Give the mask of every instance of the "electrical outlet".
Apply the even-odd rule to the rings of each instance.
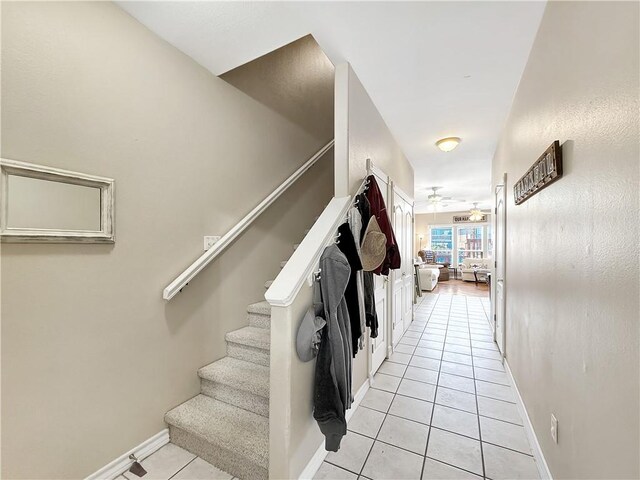
[[[558,442],[558,421],[554,414],[552,412],[551,417],[551,434],[552,438],[557,445]]]
[[[209,249],[217,242],[221,239],[221,236],[204,236],[204,249],[205,251]]]

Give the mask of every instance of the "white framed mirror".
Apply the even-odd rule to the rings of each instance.
[[[2,242],[27,243],[114,243],[114,179],[101,177],[8,159],[0,159],[0,235]]]

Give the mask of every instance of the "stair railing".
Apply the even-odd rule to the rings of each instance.
[[[169,300],[182,290],[187,284],[211,262],[218,256],[240,235],[276,200],[294,183],[322,157],[334,144],[334,140],[332,139],[283,182],[268,196],[253,209],[224,235],[210,248],[205,252],[177,277],[163,290],[163,299]]]
[[[345,221],[349,210],[353,204],[353,196],[333,197],[275,279],[264,296],[271,308],[269,429],[270,427],[269,478],[309,478],[303,471],[312,458],[318,460],[317,454],[323,438],[312,415],[313,396],[314,362],[301,362],[297,356],[296,347],[297,329],[308,308],[312,305],[314,274],[319,266],[319,260],[326,246],[335,241],[338,227]],[[355,194],[362,192],[367,183],[365,178]],[[372,164],[367,160],[367,171],[371,172]]]

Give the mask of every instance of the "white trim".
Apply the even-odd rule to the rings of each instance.
[[[108,464],[87,477],[85,480],[110,480],[114,479],[128,470],[133,463],[132,459],[129,459],[129,455],[134,454],[139,461],[144,459],[158,450],[170,441],[168,429],[165,429],[146,440],[136,447],[130,450]]]
[[[413,207],[414,205],[414,199],[405,192],[398,186],[394,182],[393,186],[394,192],[395,193],[399,195],[402,199]]]
[[[523,421],[525,430],[533,453],[540,476],[541,480],[553,480],[547,463],[529,417],[524,404],[523,400],[519,391],[512,373],[507,361],[505,357],[504,362],[505,370],[508,375],[510,382],[516,394],[517,407],[520,415]]]
[[[334,140],[331,140],[290,176],[223,236],[208,250],[204,253],[163,290],[163,299],[170,300],[201,271],[230,245],[234,242],[236,238],[246,230],[253,222],[257,218],[294,183],[299,178],[317,162],[334,144]]]
[[[92,175],[9,159],[0,159],[0,232],[1,242],[14,243],[115,243],[115,208],[114,179]],[[17,176],[86,187],[100,189],[100,230],[51,229],[22,227],[8,227],[8,202],[9,198],[8,189],[8,175]]]
[[[329,452],[324,449],[324,440],[298,478],[301,480],[309,480],[313,478],[322,464]],[[367,380],[360,388],[356,394],[351,408],[346,413],[346,421],[349,421],[370,387],[370,380]]]
[[[372,174],[377,177],[386,185],[388,185],[390,181],[390,177],[381,169],[374,165],[373,161],[369,158],[367,160],[367,175]]]

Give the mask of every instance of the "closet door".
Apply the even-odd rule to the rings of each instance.
[[[414,277],[413,270],[413,213],[413,207],[412,203],[404,202],[405,209],[404,218],[404,236],[402,257],[403,273],[402,299],[403,303],[403,323],[405,332],[413,320]]]
[[[376,311],[379,325],[378,332],[378,337],[370,339],[371,351],[370,374],[374,374],[388,355],[389,340],[388,321],[389,313],[388,286],[388,278],[380,275],[374,275],[374,295],[376,306]],[[389,184],[388,177],[380,172],[374,170],[373,173],[377,181],[385,203],[388,206],[389,195],[388,194]]]
[[[392,224],[402,262],[401,269],[391,270],[392,282],[392,317],[391,319],[393,344],[394,348],[401,338],[404,332],[404,323],[403,319],[404,313],[404,291],[403,293],[405,255],[404,248],[405,243],[404,234],[405,230],[404,225],[405,220],[404,209],[405,203],[400,196],[396,193],[394,188],[394,202]]]

